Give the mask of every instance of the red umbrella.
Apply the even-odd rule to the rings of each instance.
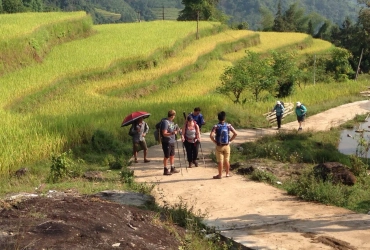
[[[152,114],[142,111],[138,111],[134,112],[125,117],[121,125],[121,127],[130,125],[131,124],[137,120],[137,119],[142,118],[144,119],[149,117]]]

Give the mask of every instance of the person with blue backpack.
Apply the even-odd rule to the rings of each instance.
[[[223,167],[225,167],[226,177],[230,177],[230,162],[229,164],[230,156],[230,143],[234,140],[237,135],[236,131],[231,124],[226,123],[226,114],[223,110],[218,115],[219,124],[214,125],[210,134],[210,138],[216,145],[216,157],[218,165],[218,175],[214,176],[213,175],[213,179],[222,179],[222,173]],[[230,138],[230,132],[234,135]]]
[[[299,124],[299,126],[298,130],[302,130],[302,122],[304,122],[307,111],[307,108],[302,104],[298,101],[296,104],[296,107],[295,112],[297,116],[297,120]]]

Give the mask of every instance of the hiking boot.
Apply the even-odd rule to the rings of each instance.
[[[168,168],[164,167],[164,171],[163,175],[172,175],[172,174]]]
[[[179,173],[180,171],[175,169],[175,167],[171,167],[170,173],[172,174],[173,173]]]
[[[302,130],[302,126],[301,128],[300,126],[298,130]]]
[[[192,162],[194,163],[195,167],[198,167],[198,162],[196,161]]]

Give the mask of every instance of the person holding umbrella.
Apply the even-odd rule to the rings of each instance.
[[[148,148],[145,139],[145,137],[149,130],[149,126],[148,125],[143,119],[143,117],[140,117],[133,123],[131,128],[130,129],[130,134],[132,135],[133,149],[133,154],[135,163],[138,163],[137,154],[138,156],[139,147],[143,150],[144,156],[144,163],[147,163],[151,161],[147,159],[147,152]]]
[[[143,119],[148,118],[151,114],[144,111],[136,111],[126,116],[123,121],[121,125],[121,127],[132,125],[130,129],[128,135],[132,136],[133,146],[133,154],[135,161],[135,163],[138,163],[137,156],[137,154],[139,150],[139,145],[144,152],[144,161],[145,163],[150,162],[147,158],[147,149],[148,149],[146,144],[145,137],[149,130],[149,126],[143,120]]]
[[[176,111],[174,110],[169,110],[168,113],[167,118],[162,120],[160,127],[161,139],[162,149],[164,154],[163,163],[164,167],[164,171],[163,175],[171,175],[174,173],[179,173],[179,170],[176,170],[174,166],[175,154],[175,150],[176,136],[179,130],[178,126],[174,124],[173,120],[174,120],[176,115]],[[167,164],[169,158],[171,168],[169,169],[168,170]]]

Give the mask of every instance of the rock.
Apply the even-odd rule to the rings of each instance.
[[[244,168],[239,168],[237,171],[238,174],[243,174],[241,175],[250,174],[256,169],[252,166]]]
[[[244,166],[244,163],[240,162],[235,162],[237,163],[230,164],[230,169],[233,170],[242,166]]]
[[[26,175],[29,171],[28,168],[25,167],[23,168],[18,169],[15,173],[15,176],[19,178]]]
[[[325,181],[329,179],[332,175],[331,179],[333,183],[340,183],[351,186],[355,184],[357,180],[356,179],[355,175],[345,166],[340,163],[336,162],[325,162],[327,163],[322,163],[314,167],[314,174],[316,178],[319,178]]]
[[[101,171],[88,171],[84,173],[83,177],[89,180],[97,180],[101,181],[104,180],[104,179],[103,175]]]
[[[96,194],[94,196],[100,197],[100,198],[115,202],[126,205],[142,206],[146,205],[146,203],[154,201],[152,196],[139,193],[125,191],[115,190],[107,190]]]

